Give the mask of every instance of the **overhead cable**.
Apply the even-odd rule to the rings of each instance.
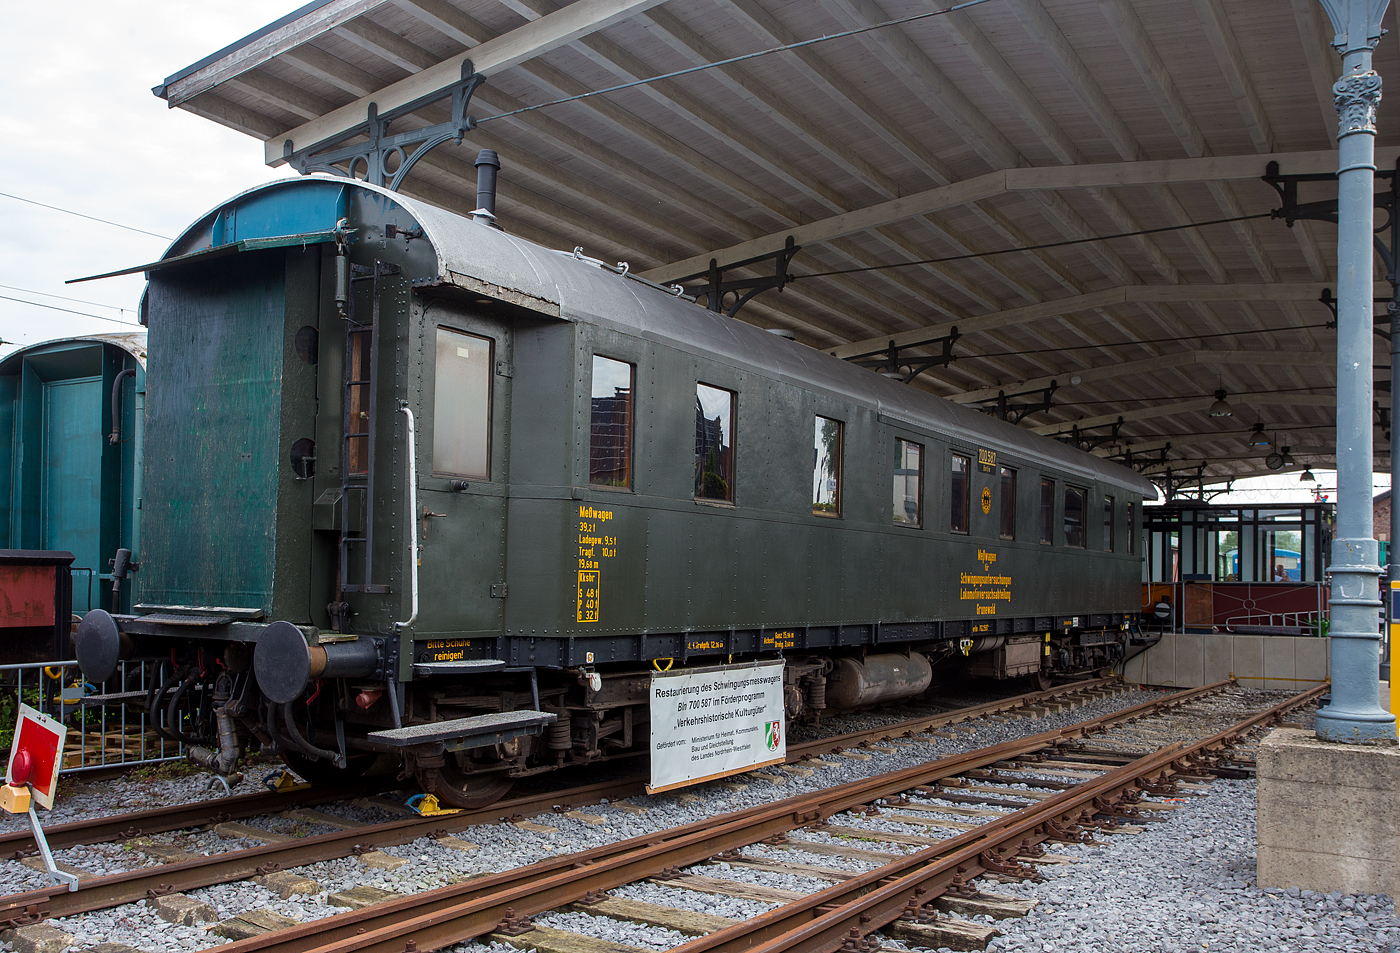
[[[139,228],[114,222],[71,210],[15,195],[7,193],[0,192],[0,196],[25,203],[79,217],[111,226],[136,232],[167,241],[172,241],[171,237],[161,235]]]
[[[1218,225],[1272,217],[1272,211],[1256,214],[1238,216],[1152,228],[1081,239],[1071,239],[1012,248],[880,265],[857,267],[789,276],[789,281],[843,275],[986,258],[1008,254],[1058,248]]]
[[[988,0],[967,0],[952,6],[887,20],[877,23],[752,52],[651,77],[632,81],[547,102],[528,106],[502,113],[482,117],[476,120],[477,125],[544,108],[560,105],[667,80],[715,68],[739,63],[776,53],[794,50],[833,40],[862,34],[894,26],[949,14],[988,2]]]

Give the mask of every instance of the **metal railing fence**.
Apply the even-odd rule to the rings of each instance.
[[[9,749],[19,701],[65,723],[69,727],[61,773],[70,774],[112,767],[151,764],[182,759],[185,754],[184,745],[161,737],[151,726],[147,712],[127,705],[146,697],[157,662],[147,661],[120,662],[115,676],[98,686],[85,681],[75,659],[59,662],[0,665],[0,751]]]

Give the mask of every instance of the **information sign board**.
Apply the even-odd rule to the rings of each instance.
[[[13,777],[15,758],[22,751],[27,752],[30,759],[30,775],[28,779],[36,801],[46,809],[52,809],[62,760],[62,754],[67,728],[60,722],[26,705],[21,704],[6,774],[7,779]]]
[[[743,772],[786,760],[783,689],[783,660],[748,664],[719,666],[675,672],[653,673],[651,687],[651,781],[646,790],[654,793]]]

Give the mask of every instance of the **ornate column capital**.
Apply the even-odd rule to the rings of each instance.
[[[1373,70],[1344,75],[1333,86],[1334,103],[1339,117],[1339,138],[1356,133],[1376,134],[1376,110],[1381,99],[1382,81],[1381,76]]]

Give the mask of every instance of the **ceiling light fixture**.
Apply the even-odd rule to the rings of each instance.
[[[1233,415],[1233,410],[1226,400],[1226,391],[1222,389],[1215,392],[1215,400],[1209,408],[1208,413],[1210,417],[1228,417]]]
[[[1304,470],[1300,477],[1300,482],[1305,483],[1315,483],[1316,479],[1309,466]]]
[[[1255,423],[1248,442],[1248,446],[1253,447],[1268,447],[1270,442],[1265,434],[1262,423]]]
[[[1290,466],[1294,465],[1295,461],[1290,452],[1291,448],[1285,445],[1282,449],[1282,458],[1281,456],[1282,465],[1286,466]]]

